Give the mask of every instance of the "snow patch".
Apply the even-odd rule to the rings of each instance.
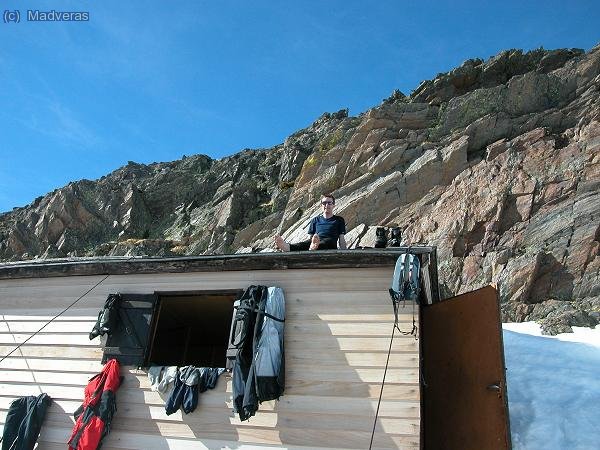
[[[551,336],[542,336],[539,325],[529,322],[503,324],[503,329],[512,442],[514,450],[584,450],[600,448],[600,342],[600,329],[573,327],[574,332]]]

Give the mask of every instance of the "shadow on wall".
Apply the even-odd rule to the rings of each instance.
[[[117,410],[103,448],[159,449],[184,448],[235,448],[245,444],[272,446],[291,446],[358,449],[368,449],[392,330],[393,317],[387,292],[340,290],[325,292],[318,286],[297,293],[291,288],[286,292],[287,308],[286,335],[286,391],[281,400],[262,403],[256,416],[243,423],[232,413],[230,375],[221,376],[215,389],[200,394],[197,410],[187,415],[178,412],[168,417],[164,410],[165,397],[151,390],[146,373],[130,367],[122,368],[123,382],[117,393]],[[36,395],[43,391],[55,400],[48,411],[39,441],[42,448],[64,448],[74,422],[72,415],[81,403],[87,380],[101,370],[102,351],[95,341],[89,341],[87,336],[95,320],[95,315],[74,311],[72,315],[49,328],[21,349],[21,353],[0,366],[0,413],[5,413],[11,400],[22,395]],[[412,336],[401,338],[396,334],[374,438],[373,448],[418,448],[419,424],[418,343]],[[30,316],[12,320],[11,324],[27,330],[50,318]],[[408,329],[412,326],[412,315],[402,316],[401,328]],[[337,280],[341,286],[352,286],[348,279]]]
[[[222,375],[215,389],[200,394],[197,410],[187,415],[180,412],[167,417],[163,409],[166,397],[150,390],[150,385],[145,373],[130,370],[118,395],[119,408],[106,446],[118,446],[126,439],[131,448],[187,448],[186,443],[194,448],[237,447],[245,444],[330,448],[364,449],[369,446],[393,322],[388,293],[358,292],[343,292],[344,301],[340,302],[340,294],[314,292],[297,295],[286,294],[286,391],[280,401],[263,402],[255,416],[243,423],[232,412],[230,375]],[[374,440],[374,448],[418,448],[419,421],[418,342],[411,336],[407,338],[395,338]],[[146,438],[147,445],[135,444],[134,436],[153,435]],[[408,329],[412,326],[412,316],[406,315],[401,326]]]
[[[331,448],[365,449],[369,446],[392,325],[388,299],[383,297],[374,310],[369,304],[373,295],[348,293],[344,304],[340,304],[338,295],[313,293],[300,296],[287,295],[286,350],[286,391],[280,401],[263,402],[255,416],[243,423],[232,413],[231,392],[231,377],[223,374],[214,390],[200,394],[198,408],[187,416],[180,411],[168,417],[163,410],[166,397],[152,391],[144,374],[129,374],[118,397],[120,407],[107,444],[119,442],[114,440],[127,431],[162,436],[153,448],[169,448],[173,440],[182,445],[189,439],[210,448],[226,445],[236,449],[235,443]],[[412,336],[409,343],[398,341],[394,348],[373,446],[380,448],[410,448],[415,439],[410,433],[418,433],[418,385],[406,385],[407,380],[417,382],[418,376],[414,366],[419,357],[407,350],[415,348],[416,342]],[[387,434],[393,428],[396,434]],[[128,420],[126,424],[118,418]]]
[[[393,317],[387,292],[349,292],[336,293],[306,293],[288,297],[289,315],[286,337],[287,392],[277,407],[278,424],[282,444],[363,449],[369,447],[392,329]],[[418,368],[417,343],[414,338],[399,338],[396,334],[373,444],[377,448],[412,448],[419,431]],[[408,317],[404,317],[404,328],[410,328]]]

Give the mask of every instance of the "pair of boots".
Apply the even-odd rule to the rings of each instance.
[[[376,230],[375,248],[400,247],[401,243],[401,230],[399,227],[395,227],[391,228],[391,238],[388,240],[386,227],[378,227]]]

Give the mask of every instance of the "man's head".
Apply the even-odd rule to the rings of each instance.
[[[335,203],[335,199],[332,194],[328,193],[322,194],[321,201],[321,202],[323,214],[327,217],[333,214],[333,210]]]

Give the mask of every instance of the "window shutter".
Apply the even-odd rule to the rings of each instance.
[[[121,294],[121,299],[118,310],[117,324],[113,332],[108,336],[104,350],[103,363],[113,358],[117,359],[121,365],[142,366],[145,362],[149,345],[153,314],[157,297],[153,294]]]
[[[232,369],[235,360],[238,352],[238,348],[232,344],[234,338],[233,336],[235,328],[235,321],[237,310],[240,304],[240,300],[239,299],[234,302],[234,308],[233,308],[231,324],[229,335],[228,346],[226,354],[226,369]]]

